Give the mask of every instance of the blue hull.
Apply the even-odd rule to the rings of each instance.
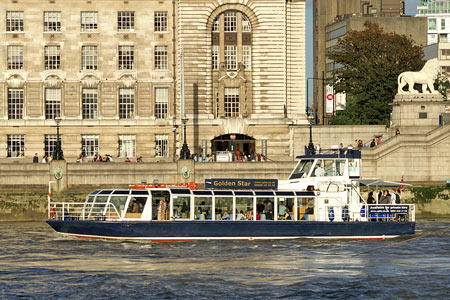
[[[327,222],[305,221],[153,221],[149,222],[137,221],[107,221],[47,220],[48,224],[57,232],[83,238],[118,239],[138,240],[165,241],[212,240],[216,239],[241,240],[311,238],[344,238],[367,239],[379,239],[414,234],[415,222]]]

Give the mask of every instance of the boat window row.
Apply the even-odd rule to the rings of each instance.
[[[225,221],[266,220],[314,220],[315,197],[314,192],[284,191],[260,191],[202,190],[176,189],[156,189],[152,190],[121,191],[113,190],[95,191],[88,196],[83,209],[83,217],[89,219],[99,217],[110,219],[158,220],[162,221],[175,220],[221,220]]]

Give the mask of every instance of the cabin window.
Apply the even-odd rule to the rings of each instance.
[[[253,197],[236,197],[236,220],[255,220],[256,218],[253,208]]]
[[[103,216],[107,201],[108,201],[108,196],[97,196],[95,200],[94,204],[91,210],[90,217],[101,216]]]
[[[297,200],[298,220],[314,220],[314,198],[297,198]]]
[[[294,202],[294,198],[278,197],[277,210],[278,220],[293,220],[294,218],[293,214]]]
[[[336,175],[334,176],[344,176],[344,173],[346,161],[344,160],[336,160]]]
[[[83,211],[83,218],[88,218],[90,214],[94,202],[95,196],[89,196],[85,204]]]
[[[131,196],[129,202],[125,217],[128,218],[135,218],[140,219],[142,215],[147,199],[147,197],[143,197]]]
[[[309,173],[313,163],[313,160],[301,160],[291,175],[289,179],[303,178],[307,177]]]
[[[231,197],[215,197],[215,219],[218,220],[232,220],[233,214],[233,198]]]
[[[188,196],[173,196],[173,215],[175,219],[190,219],[190,197]]]
[[[257,200],[256,212],[257,214],[256,219],[259,220],[273,220],[274,218],[274,198],[272,197],[267,198],[258,197]]]
[[[212,219],[212,197],[195,197],[194,200],[194,219],[199,220],[208,220]]]
[[[126,195],[122,196],[112,196],[110,200],[110,204],[107,209],[111,211],[110,216],[111,217],[121,217],[123,214],[128,196]]]

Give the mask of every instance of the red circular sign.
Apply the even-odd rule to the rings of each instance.
[[[327,97],[327,99],[331,101],[331,99],[332,101],[334,97],[333,94],[328,94]]]

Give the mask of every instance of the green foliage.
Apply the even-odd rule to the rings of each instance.
[[[441,74],[439,74],[435,81],[435,86],[437,90],[438,90],[445,100],[448,100],[448,96],[450,89],[450,82],[447,76],[445,76]]]
[[[412,187],[411,190],[414,196],[413,200],[412,198],[413,203],[422,204],[431,202],[432,200],[437,198],[446,200],[450,199],[449,195],[446,188],[442,186],[429,186],[425,187]]]
[[[423,52],[421,47],[414,45],[414,41],[409,37],[392,33],[385,33],[377,24],[366,21],[364,31],[357,31],[349,30],[344,38],[339,40],[338,44],[327,56],[337,64],[344,66],[335,71],[334,84],[335,92],[347,92],[347,110],[342,113],[345,117],[338,115],[331,122],[340,122],[345,121],[349,124],[359,124],[362,119],[362,124],[389,124],[390,114],[392,110],[391,104],[397,92],[397,79],[399,74],[405,71],[419,71],[423,65]]]

